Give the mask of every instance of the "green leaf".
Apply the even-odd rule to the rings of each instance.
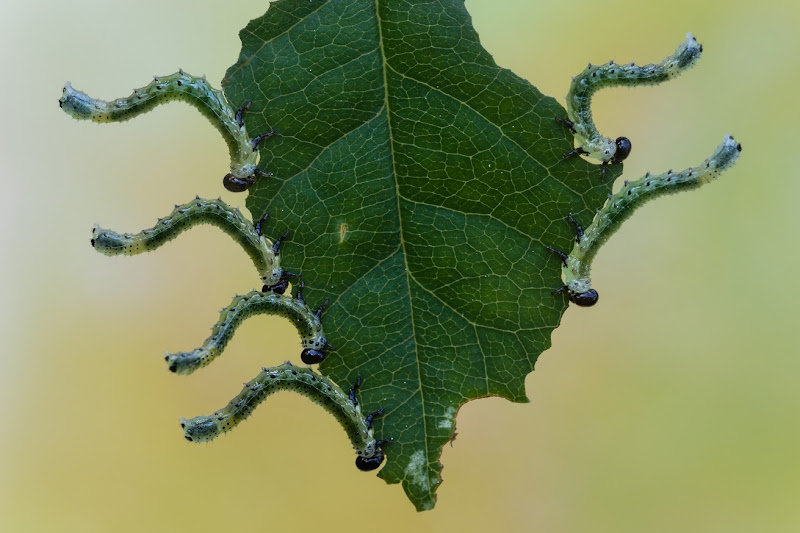
[[[395,439],[385,447],[389,460],[379,475],[389,483],[400,482],[418,510],[433,508],[440,478],[442,447],[454,436],[456,410],[470,399],[493,396],[526,403],[524,382],[568,305],[565,297],[550,294],[562,284],[560,262],[544,246],[570,249],[575,235],[565,216],[570,212],[587,225],[603,203],[621,169],[613,166],[602,181],[598,166],[577,158],[562,161],[561,155],[572,148],[572,135],[553,118],[567,116],[562,106],[524,80],[497,65],[480,43],[462,0],[280,0],[241,31],[242,53],[222,84],[233,106],[254,100],[246,119],[248,130],[254,134],[274,128],[279,134],[262,147],[260,167],[276,175],[257,183],[246,202],[255,219],[269,211],[268,233],[275,238],[287,228],[293,230],[282,256],[286,268],[302,272],[309,303],[332,299],[323,321],[331,343],[337,347],[320,368],[343,387],[363,377],[362,400],[366,413],[384,406],[386,414],[376,420],[376,435]]]

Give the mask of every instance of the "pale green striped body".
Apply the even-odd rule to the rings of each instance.
[[[366,417],[362,414],[360,405],[354,405],[344,391],[329,379],[312,371],[308,368],[298,367],[288,362],[278,366],[264,369],[252,380],[246,383],[242,391],[223,408],[210,415],[180,420],[186,439],[195,442],[207,442],[231,430],[250,416],[253,410],[270,395],[281,390],[291,390],[305,396],[315,403],[319,404],[335,418],[344,429],[358,455],[367,459],[382,455]]]
[[[147,86],[135,90],[130,96],[109,101],[91,98],[86,94],[73,88],[69,82],[64,86],[59,104],[64,111],[75,119],[90,120],[100,123],[125,121],[147,112],[159,105],[174,100],[184,101],[199,110],[219,130],[229,147],[231,162],[230,169],[235,178],[250,179],[256,170],[258,159],[258,150],[253,148],[252,138],[248,134],[244,125],[238,123],[236,115],[237,109],[230,105],[222,92],[211,87],[204,77],[196,77],[180,71],[170,75],[157,77]]]
[[[264,284],[271,286],[281,281],[283,273],[280,263],[280,256],[274,253],[272,242],[256,232],[252,223],[243,216],[238,209],[232,208],[220,199],[210,200],[197,197],[188,203],[175,207],[167,217],[160,219],[155,226],[135,234],[119,233],[97,226],[93,229],[92,246],[98,251],[106,255],[133,255],[153,251],[196,225],[207,224],[220,228],[234,240],[239,243],[254,263]]]
[[[654,85],[673,79],[690,68],[698,61],[703,48],[690,33],[674,53],[658,63],[638,67],[635,63],[619,64],[612,61],[602,65],[590,65],[574,78],[566,99],[568,118],[574,124],[576,140],[581,147],[588,152],[588,156],[604,162],[610,162],[614,157],[617,149],[615,141],[600,134],[593,121],[591,109],[591,99],[595,92],[601,89],[622,86]]]
[[[324,350],[326,340],[320,318],[308,308],[302,300],[285,294],[277,294],[252,291],[244,295],[235,297],[229,306],[221,311],[219,320],[212,328],[212,333],[202,346],[191,351],[165,355],[170,370],[179,374],[189,374],[209,364],[220,355],[240,324],[249,317],[258,314],[278,315],[286,318],[294,324],[301,336],[301,342],[304,349]]]
[[[629,218],[636,209],[648,201],[660,196],[697,188],[712,181],[725,171],[733,166],[738,159],[741,151],[741,145],[728,135],[709,158],[700,165],[677,172],[670,171],[659,175],[648,174],[639,180],[626,183],[622,190],[612,196],[594,218],[592,224],[585,229],[583,238],[575,244],[567,259],[563,272],[568,289],[572,295],[583,294],[591,289],[590,271],[592,260],[602,244]]]

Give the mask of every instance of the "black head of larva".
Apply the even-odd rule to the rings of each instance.
[[[632,147],[630,140],[626,137],[619,137],[615,140],[616,150],[612,160],[613,163],[620,163],[628,157],[631,151]]]
[[[308,365],[321,363],[325,358],[327,354],[321,350],[310,349],[306,348],[301,353],[301,359],[304,363]]]
[[[262,290],[263,293],[270,292],[281,295],[285,293],[285,292],[288,287],[289,282],[285,279],[281,279],[279,282],[273,285],[263,285]]]
[[[381,465],[383,461],[385,456],[384,452],[380,450],[376,450],[374,457],[369,458],[358,456],[356,459],[355,463],[358,469],[362,471],[371,471],[377,469]]]
[[[598,292],[594,289],[589,289],[588,291],[581,293],[571,293],[569,296],[569,300],[579,306],[584,307],[590,307],[596,304],[599,298]]]
[[[244,179],[235,177],[234,175],[229,173],[224,176],[223,180],[223,184],[226,190],[233,192],[242,192],[246,191],[253,185],[254,181],[253,179]]]

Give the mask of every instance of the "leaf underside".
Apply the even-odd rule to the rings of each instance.
[[[281,255],[287,269],[302,272],[310,304],[332,299],[323,321],[330,343],[338,348],[322,364],[320,370],[345,387],[362,376],[361,396],[364,412],[385,408],[385,415],[375,420],[376,436],[395,439],[384,447],[389,460],[378,476],[390,483],[400,482],[418,510],[433,508],[441,477],[440,450],[454,435],[457,408],[471,399],[497,395],[516,402],[527,402],[524,381],[567,308],[567,298],[550,294],[562,284],[560,262],[544,246],[570,250],[574,234],[565,217],[570,212],[587,225],[606,197],[622,168],[613,166],[601,181],[598,166],[578,158],[562,160],[561,155],[572,148],[572,135],[553,118],[567,116],[560,104],[511,72],[498,66],[481,44],[462,0],[280,0],[241,31],[242,53],[223,81],[225,94],[234,106],[253,100],[245,121],[253,134],[274,128],[279,134],[262,146],[260,167],[276,175],[253,186],[246,204],[255,219],[269,211],[268,233],[273,239],[289,228],[293,232]]]

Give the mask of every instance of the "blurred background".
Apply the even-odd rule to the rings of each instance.
[[[267,1],[176,0],[4,2],[0,9],[0,102],[0,182],[4,199],[0,215],[0,339],[0,403],[5,411],[0,438],[0,531],[311,531],[482,531],[570,533],[601,532],[797,532],[800,528],[800,343],[797,330],[800,168],[796,154],[800,74],[800,5],[794,2],[729,0],[652,2],[594,1],[467,0],[477,31],[496,60],[563,102],[571,77],[591,62],[658,62],[692,31],[706,48],[696,69],[666,86],[600,92],[593,106],[600,129],[610,136],[628,135],[636,146],[625,166],[625,178],[697,164],[730,132],[745,146],[739,165],[711,187],[649,204],[610,241],[597,258],[592,280],[604,297],[595,309],[570,308],[527,382],[531,405],[491,399],[469,403],[458,413],[458,439],[444,450],[444,480],[435,511],[417,514],[398,487],[354,469],[352,451],[335,420],[300,396],[274,396],[248,424],[213,444],[198,446],[183,441],[177,418],[210,412],[226,403],[261,366],[277,364],[297,353],[300,339],[288,323],[263,316],[246,322],[214,368],[185,379],[167,372],[160,354],[194,347],[206,337],[220,307],[251,285],[253,268],[233,242],[212,228],[196,229],[154,255],[107,259],[88,245],[92,224],[136,232],[196,193],[241,205],[244,197],[224,193],[218,183],[229,157],[218,133],[189,106],[167,106],[130,123],[102,126],[70,120],[55,104],[65,81],[107,100],[181,67],[217,83],[239,55],[238,29],[265,11]]]

